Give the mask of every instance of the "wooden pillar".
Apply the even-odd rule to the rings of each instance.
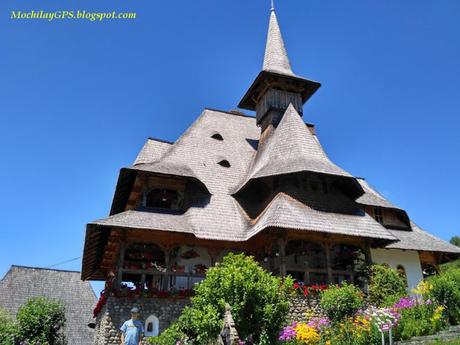
[[[286,240],[284,239],[278,239],[277,243],[279,248],[280,271],[280,275],[281,277],[285,277],[286,275],[286,250],[285,252],[286,246]]]
[[[367,240],[365,241],[365,245],[363,249],[365,256],[365,260],[367,265],[372,265],[372,261],[371,250],[370,242],[371,241]]]
[[[331,262],[331,257],[330,248],[331,248],[329,243],[325,243],[324,246],[324,248],[326,252],[326,261],[328,280],[328,284],[330,284],[333,282],[333,278]]]
[[[170,287],[171,269],[171,262],[170,257],[172,252],[171,248],[166,248],[164,249],[165,261],[165,265],[166,271],[164,275],[162,277],[162,288],[164,291],[168,291]]]
[[[207,248],[208,255],[210,256],[211,261],[211,265],[212,267],[215,266],[217,259],[219,255],[219,250],[218,250],[214,248]]]
[[[122,281],[123,267],[126,250],[127,245],[126,240],[126,230],[122,230],[120,238],[119,254],[117,262],[117,266],[116,279],[114,283],[114,288],[116,289],[120,289]]]

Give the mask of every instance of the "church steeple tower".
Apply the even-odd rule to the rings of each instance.
[[[263,66],[263,71],[270,71],[277,72],[282,74],[291,75],[295,75],[292,71],[291,67],[278,22],[274,8],[272,8],[270,16],[269,26],[265,51]]]
[[[277,126],[282,116],[291,103],[298,113],[302,116],[303,112],[303,105],[316,91],[321,85],[320,83],[299,77],[293,73],[284,43],[274,8],[272,3],[265,53],[264,57],[263,68],[239,104],[240,109],[256,110],[257,123],[262,129],[262,131],[270,125]]]

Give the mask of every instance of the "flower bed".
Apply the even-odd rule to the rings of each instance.
[[[310,314],[305,322],[293,322],[282,329],[279,335],[279,343],[289,345],[313,345],[318,344],[323,345],[368,345],[388,343],[390,338],[396,340],[407,339],[413,336],[433,334],[448,326],[446,307],[429,299],[433,287],[428,283],[423,281],[415,291],[416,295],[402,298],[389,307],[381,307],[369,306],[360,309],[351,316],[345,316],[338,320],[331,320],[325,316]],[[322,295],[327,288],[314,287],[312,291],[304,285],[297,283],[293,287],[296,292],[308,298],[311,293]],[[334,286],[331,292],[336,289],[338,297],[343,296],[340,289],[349,289],[346,285],[342,288]],[[348,302],[337,299],[337,304]]]

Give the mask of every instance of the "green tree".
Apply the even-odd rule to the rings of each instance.
[[[60,345],[67,344],[63,333],[63,329],[65,325],[65,310],[63,305],[59,302],[42,297],[36,297],[28,300],[25,304],[21,306],[16,316],[17,322],[17,339],[21,342],[28,344],[53,345]]]
[[[0,308],[0,345],[13,345],[14,343],[15,336],[16,330],[15,325],[12,319],[8,313],[4,310]]]
[[[460,237],[458,236],[454,236],[450,239],[450,243],[456,246],[460,247]]]
[[[293,282],[291,278],[281,279],[264,270],[254,259],[243,254],[237,254],[229,253],[222,262],[207,271],[206,279],[201,282],[195,289],[196,293],[191,305],[184,310],[178,321],[174,326],[174,334],[183,334],[196,344],[208,344],[216,339],[222,326],[222,322],[225,311],[225,303],[230,304],[232,315],[241,339],[252,338],[256,344],[275,344],[280,330],[284,323],[289,306],[289,296]],[[152,343],[162,344],[161,336],[157,339],[152,339]],[[167,332],[168,338],[173,332]]]

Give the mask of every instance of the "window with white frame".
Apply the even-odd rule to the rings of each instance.
[[[155,315],[151,315],[146,319],[145,324],[145,335],[146,337],[157,336],[159,335],[159,320]]]

